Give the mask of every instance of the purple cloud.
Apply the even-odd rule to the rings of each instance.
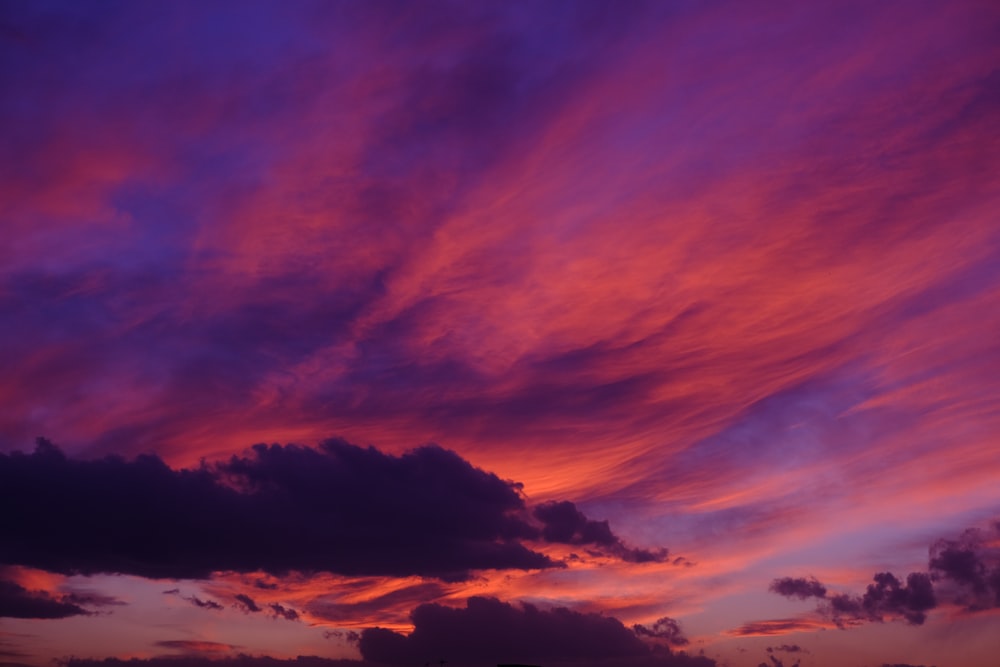
[[[262,608],[258,606],[252,598],[244,594],[237,594],[234,599],[237,601],[237,607],[248,613],[256,613],[262,611]]]
[[[971,612],[1000,607],[1000,549],[991,543],[991,534],[1000,537],[1000,521],[988,531],[968,529],[957,540],[939,539],[929,548],[928,572],[912,572],[903,580],[889,572],[877,573],[862,595],[843,593],[829,594],[826,586],[814,578],[807,579],[786,577],[774,580],[768,589],[781,595],[803,599],[814,597],[821,601],[817,610],[831,619],[840,627],[867,621],[881,622],[888,616],[899,618],[914,626],[925,623],[928,612],[944,601],[961,605]]]
[[[775,579],[768,589],[785,597],[795,597],[801,599],[806,599],[810,597],[824,598],[827,592],[827,588],[814,578],[796,578],[784,577],[786,578]]]
[[[690,644],[689,640],[685,637],[678,621],[669,617],[662,617],[656,621],[652,626],[644,626],[640,624],[633,625],[633,629],[638,635],[648,637],[665,640],[670,646],[684,646]]]
[[[90,614],[72,599],[54,597],[42,591],[29,591],[12,581],[0,580],[0,617],[31,619],[57,619]]]
[[[296,610],[284,606],[278,603],[272,603],[267,606],[272,612],[275,617],[282,618],[291,621],[295,621],[299,619],[299,614]]]
[[[547,520],[541,530],[533,521],[516,484],[476,468],[454,453],[435,446],[424,446],[398,457],[331,439],[316,449],[297,446],[257,445],[245,455],[190,470],[172,470],[155,456],[141,456],[131,462],[115,457],[89,461],[70,460],[46,440],[31,454],[0,454],[0,529],[6,537],[0,547],[0,563],[26,565],[63,573],[119,572],[157,578],[200,578],[218,570],[280,574],[289,570],[334,572],[351,575],[423,575],[458,581],[474,569],[543,569],[562,565],[523,544],[548,538],[584,541],[630,562],[654,559],[654,553],[626,548],[605,523],[590,521],[570,503],[543,505],[539,514]]]
[[[618,664],[639,664],[649,659],[665,667],[676,665],[715,665],[712,661],[680,654],[674,655],[664,648],[656,652],[615,618],[576,612],[566,608],[544,610],[526,603],[518,607],[493,598],[474,597],[467,599],[465,608],[453,608],[435,604],[420,605],[411,613],[414,631],[407,636],[380,627],[362,631],[359,647],[365,660],[393,665],[419,664],[440,658],[465,664],[530,663],[577,661],[581,664],[602,661]]]

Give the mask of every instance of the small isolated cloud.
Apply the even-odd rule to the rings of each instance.
[[[87,615],[91,613],[81,607],[79,603],[65,597],[55,597],[44,591],[29,591],[13,581],[0,580],[0,617],[30,619],[58,619],[81,615]]]
[[[768,653],[778,652],[797,653],[801,652],[804,653],[809,652],[798,645],[794,644],[782,644],[782,645],[771,647],[770,646],[766,649]]]
[[[826,628],[827,624],[816,620],[801,618],[789,618],[785,619],[775,619],[752,621],[725,633],[734,636],[778,636],[797,632],[812,631]]]
[[[245,594],[236,594],[235,599],[237,604],[235,606],[247,613],[254,613],[261,612],[262,608],[258,606],[254,600]]]
[[[203,600],[194,595],[189,597],[181,598],[200,608],[214,610],[222,610],[223,606],[217,602],[210,600]]]
[[[775,579],[770,585],[769,590],[785,597],[794,597],[800,599],[806,599],[810,597],[822,598],[826,596],[827,591],[826,587],[814,578],[798,578],[784,577],[786,578]]]
[[[650,626],[646,626],[639,624],[633,625],[633,630],[640,636],[648,637],[665,640],[669,645],[678,647],[688,645],[690,642],[684,635],[678,621],[669,617],[664,617],[659,619]]]
[[[299,619],[299,613],[295,610],[284,606],[278,603],[272,603],[267,606],[276,617],[291,621],[295,621]]]

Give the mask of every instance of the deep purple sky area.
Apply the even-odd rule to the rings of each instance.
[[[775,1],[64,1],[0,1],[0,667],[206,667],[330,667],[529,664],[560,667],[995,667],[1000,638],[1000,6],[994,0]]]

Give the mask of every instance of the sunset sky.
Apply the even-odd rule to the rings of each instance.
[[[504,662],[570,667],[995,667],[1000,647],[1000,5],[994,0],[868,0],[162,1],[2,0],[0,25],[0,666],[121,667],[194,667],[211,658],[231,667],[491,666]]]

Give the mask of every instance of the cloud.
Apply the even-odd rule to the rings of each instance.
[[[794,644],[781,644],[783,645],[772,647],[767,647],[767,653],[778,652],[786,652],[790,653],[807,652],[803,648],[798,645]]]
[[[905,584],[890,572],[876,573],[863,595],[836,594],[828,595],[826,587],[817,580],[791,579],[779,579],[772,583],[770,590],[787,596],[803,599],[815,597],[821,600],[817,610],[825,616],[831,618],[838,627],[845,627],[855,622],[868,621],[883,622],[886,616],[902,618],[912,625],[921,625],[926,619],[927,612],[938,605],[930,578],[927,574],[916,572],[908,574]]]
[[[0,563],[20,564],[63,573],[116,572],[156,578],[202,578],[221,570],[281,574],[290,570],[335,572],[350,575],[418,575],[460,580],[476,569],[542,569],[561,565],[521,542],[543,539],[546,528],[552,539],[578,540],[634,561],[655,558],[653,553],[626,548],[604,522],[588,521],[571,503],[542,506],[540,514],[547,519],[541,530],[531,519],[517,485],[474,467],[453,452],[427,445],[397,457],[332,439],[315,449],[291,445],[254,446],[246,455],[193,469],[173,471],[155,456],[140,456],[132,462],[113,457],[89,461],[72,460],[42,439],[33,454],[0,454],[0,529],[6,537],[0,547]]]
[[[370,628],[362,632],[359,645],[363,659],[394,665],[420,664],[441,658],[458,663],[482,664],[513,663],[539,663],[565,661],[610,661],[621,664],[653,658],[661,660],[663,665],[686,664],[680,661],[690,659],[685,655],[673,655],[666,649],[656,652],[617,619],[596,614],[583,614],[566,608],[542,609],[527,603],[515,606],[493,598],[471,597],[464,608],[454,608],[436,604],[421,605],[411,613],[414,631],[408,635],[381,628]]]
[[[1000,548],[993,545],[991,536],[1000,537],[1000,523],[994,523],[989,532],[969,528],[956,540],[939,539],[929,549],[928,572],[910,572],[903,581],[891,572],[876,573],[862,596],[843,593],[829,594],[826,586],[814,578],[807,579],[783,578],[774,580],[768,590],[782,595],[802,599],[814,597],[820,600],[817,610],[841,628],[867,621],[882,622],[888,617],[901,619],[912,625],[922,625],[926,620],[928,612],[945,602],[961,605],[969,612],[1000,607]]]
[[[939,539],[930,547],[929,573],[933,580],[940,583],[955,602],[964,606],[970,611],[1000,607],[1000,547],[990,544],[990,534],[981,530],[971,529],[966,531],[956,540]],[[1000,538],[1000,522],[994,524],[990,532],[994,539]]]
[[[736,636],[776,636],[803,631],[812,631],[826,628],[828,624],[816,620],[803,618],[789,618],[787,619],[775,619],[752,621],[729,631],[725,634]]]
[[[329,593],[311,600],[304,609],[312,616],[332,622],[344,622],[359,618],[372,618],[375,613],[384,620],[374,622],[389,622],[390,619],[405,622],[410,611],[419,604],[438,600],[446,596],[450,588],[436,581],[420,581],[422,582],[393,588],[386,592],[379,592],[359,600],[353,596],[346,597],[335,593]]]
[[[571,501],[553,501],[539,505],[533,510],[533,514],[543,525],[541,535],[547,542],[582,545],[593,545],[602,548],[625,561],[637,563],[666,561],[668,554],[666,549],[654,551],[626,547],[618,536],[612,532],[607,521],[589,520]]]
[[[869,618],[881,621],[884,615],[890,614],[903,617],[908,623],[915,625],[922,624],[926,619],[926,612],[934,608],[937,604],[929,575],[917,572],[908,574],[905,585],[891,573],[884,572],[874,575],[874,584],[869,584],[861,600],[862,606]]]
[[[633,625],[633,630],[639,635],[654,638],[666,640],[669,645],[676,646],[684,646],[689,644],[689,640],[684,635],[678,621],[669,617],[662,617],[656,621],[652,626],[644,626],[640,624]]]
[[[262,611],[262,608],[258,606],[254,600],[245,594],[238,594],[234,596],[237,603],[237,607],[248,613],[256,613]]]
[[[343,640],[347,642],[356,644],[360,641],[361,633],[353,630],[323,630],[323,638],[328,639],[335,638]]]
[[[275,617],[286,619],[284,620],[294,621],[299,619],[299,613],[295,610],[284,606],[278,603],[272,603],[267,606],[272,612]]]
[[[210,600],[203,600],[195,596],[181,598],[200,608],[215,610],[222,610],[223,606],[217,602]]]
[[[814,578],[807,579],[787,577],[774,580],[768,589],[786,597],[795,597],[801,599],[806,599],[810,597],[816,597],[821,598],[825,597],[827,590],[819,581]]]
[[[80,604],[68,597],[57,598],[43,591],[29,591],[12,581],[0,580],[0,617],[32,619],[57,619],[90,614]]]

